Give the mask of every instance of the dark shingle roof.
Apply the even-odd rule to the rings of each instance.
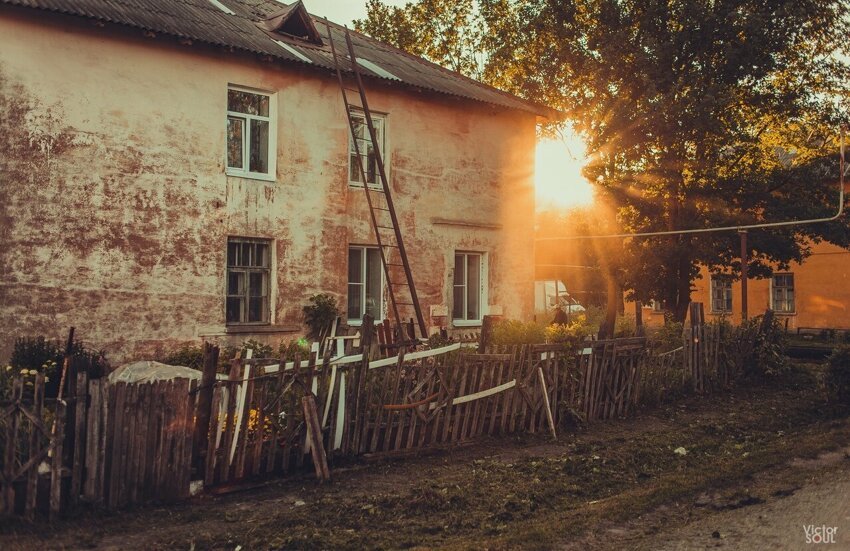
[[[280,12],[288,6],[272,0],[214,0],[234,13],[226,13],[211,0],[0,0],[0,4],[12,5],[89,18],[205,43],[268,56],[289,62],[332,69],[333,65],[324,19],[311,16],[325,44],[318,45],[281,35],[272,36],[258,26],[258,22]],[[363,74],[390,82],[400,82],[414,87],[532,113],[549,118],[558,118],[558,113],[550,108],[524,100],[453,72],[358,33],[352,31],[352,38],[357,56],[384,70],[384,74],[367,66],[361,69]],[[331,33],[338,53],[346,52],[343,26],[331,23]],[[276,40],[286,44],[301,56],[279,44]]]

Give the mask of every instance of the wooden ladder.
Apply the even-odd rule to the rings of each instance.
[[[415,287],[408,257],[405,248],[386,173],[383,157],[355,53],[349,29],[345,26],[345,36],[351,71],[354,75],[357,89],[346,88],[342,72],[340,57],[337,53],[329,22],[325,20],[335,70],[341,91],[362,182],[370,214],[370,219],[376,238],[386,282],[392,311],[400,342],[408,339],[400,313],[400,307],[413,307],[421,336],[427,338],[427,330]],[[364,161],[369,151],[361,151],[360,141],[357,137],[355,122],[352,116],[352,108],[362,111],[369,133],[369,138],[374,150],[374,158],[380,183],[380,188],[369,184]],[[361,105],[351,104],[347,92],[358,94]]]

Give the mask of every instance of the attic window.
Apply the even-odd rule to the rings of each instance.
[[[270,33],[294,38],[318,45],[323,45],[322,39],[303,3],[299,1],[273,14],[267,18],[257,23],[257,26]]]
[[[358,58],[357,60],[358,64],[367,69],[371,71],[381,77],[394,80],[401,80],[395,75],[386,70],[374,63],[370,61],[364,59]]]

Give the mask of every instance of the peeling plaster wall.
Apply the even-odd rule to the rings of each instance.
[[[164,38],[150,40],[133,33],[92,27],[84,22],[39,14],[38,20],[14,11],[0,13],[0,258],[0,358],[6,357],[16,335],[59,336],[73,324],[83,339],[106,350],[111,361],[153,356],[182,342],[225,336],[224,313],[225,248],[228,235],[274,239],[275,267],[272,322],[278,332],[227,336],[230,341],[254,337],[275,343],[300,331],[301,309],[311,294],[330,291],[345,303],[348,243],[374,244],[363,190],[347,185],[348,129],[338,89],[329,72],[268,64],[202,47],[184,47]],[[534,116],[373,83],[369,90],[372,110],[388,113],[387,134],[391,185],[421,302],[429,325],[446,325],[454,250],[482,251],[488,254],[490,313],[528,319],[533,309],[533,192]],[[277,176],[274,182],[227,177],[224,168],[226,95],[228,83],[277,93]],[[500,229],[432,223],[434,218],[499,225]]]

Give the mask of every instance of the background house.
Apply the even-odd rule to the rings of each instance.
[[[279,340],[302,332],[301,311],[310,295],[333,293],[353,320],[369,309],[381,315],[384,300],[362,186],[352,169],[350,134],[322,22],[306,15],[301,6],[254,0],[145,0],[138,2],[0,0],[0,305],[0,357],[5,357],[16,335],[57,336],[73,324],[82,338],[106,349],[113,359],[150,355],[163,348],[199,338]],[[360,35],[354,35],[373,111],[378,112],[391,184],[418,291],[430,326],[474,327],[485,313],[528,319],[533,307],[533,166],[536,124],[553,112],[478,83]],[[342,28],[332,25],[339,50],[343,44]]]
[[[773,310],[782,324],[790,331],[815,328],[850,329],[850,251],[828,243],[820,243],[812,246],[812,255],[800,263],[793,262],[787,270],[775,269],[773,277],[765,279],[749,279],[747,289],[749,317],[763,314],[766,309]],[[721,274],[712,275],[707,269],[703,268],[698,279],[693,284],[692,301],[703,303],[707,319],[726,319],[736,324],[741,322],[742,297],[740,280]],[[654,303],[643,307],[643,321],[649,325],[656,326],[664,323],[664,311],[660,304]],[[626,302],[625,313],[634,315],[634,304]]]

